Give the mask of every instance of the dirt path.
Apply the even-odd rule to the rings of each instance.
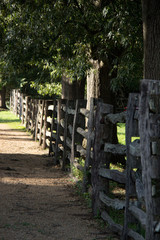
[[[28,133],[16,130],[9,129],[8,125],[0,124],[0,240],[104,240],[119,239],[107,230],[102,230],[94,219],[88,208],[84,204],[75,194],[73,190],[73,184],[67,174],[62,172],[56,168],[47,167],[47,163],[51,159],[47,156],[48,151],[41,150],[38,146],[38,143],[34,142]]]

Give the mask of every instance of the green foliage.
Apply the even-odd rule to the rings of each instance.
[[[82,171],[77,168],[73,166],[72,165],[72,170],[73,176],[74,176],[80,181],[84,180],[83,179],[83,171]],[[85,161],[82,157],[81,157],[77,159],[79,164],[83,167],[84,167]]]
[[[20,86],[22,79],[26,79],[28,87],[24,90],[28,91],[30,84],[37,86],[38,84],[45,85],[43,91],[41,87],[37,88],[42,94],[46,93],[50,95],[52,91],[45,89],[49,89],[48,83],[56,82],[61,80],[63,73],[73,81],[84,79],[91,66],[89,59],[93,58],[106,63],[110,66],[110,75],[113,79],[112,84],[112,90],[119,95],[126,95],[129,91],[138,90],[139,80],[142,76],[142,34],[141,11],[141,2],[127,0],[123,1],[116,0],[114,1],[96,1],[90,0],[86,1],[78,0],[70,1],[62,0],[53,2],[48,0],[42,1],[32,0],[24,1],[14,0],[10,1],[2,0],[0,4],[0,32],[1,36],[0,59],[0,70],[4,84]]]
[[[62,89],[61,83],[49,83],[45,82],[44,84],[39,84],[35,82],[32,82],[31,84],[31,88],[37,89],[35,90],[37,91],[39,95],[43,96],[47,96],[51,97],[56,96],[60,96],[61,94],[61,87]]]

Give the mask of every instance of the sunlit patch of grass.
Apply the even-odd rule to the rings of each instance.
[[[117,129],[118,141],[119,143],[125,145],[126,144],[125,141],[125,123],[118,123],[117,125]]]
[[[123,168],[122,164],[116,164],[110,163],[110,169],[113,170],[117,170],[121,172],[125,171],[124,170],[124,166]]]
[[[23,131],[21,130],[25,130],[25,127],[21,125],[21,123],[20,119],[11,112],[8,110],[3,110],[5,111],[0,111],[0,122],[1,124],[5,124],[9,125],[9,127],[13,129],[17,129]]]

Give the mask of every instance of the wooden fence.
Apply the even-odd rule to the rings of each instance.
[[[160,175],[159,158],[160,148],[158,147],[160,134],[159,127],[160,117],[159,113],[160,109],[159,101],[159,82],[143,81],[141,95],[137,94],[130,94],[128,102],[127,111],[119,113],[113,114],[113,107],[99,100],[91,99],[90,106],[90,111],[86,109],[87,102],[83,100],[72,101],[63,99],[43,100],[31,99],[30,97],[21,95],[18,90],[12,90],[10,98],[10,107],[13,112],[18,115],[27,129],[31,131],[34,137],[43,148],[48,147],[53,164],[60,164],[63,170],[70,170],[73,176],[75,169],[83,172],[82,188],[83,192],[87,192],[90,184],[92,191],[92,208],[95,215],[99,214],[103,220],[107,222],[112,230],[120,235],[122,240],[126,240],[130,238],[137,240],[155,240],[160,239],[159,200],[160,185],[158,180]],[[123,123],[126,122],[126,145],[114,144],[113,139],[113,130],[116,129],[118,123]],[[121,160],[125,158],[126,167],[121,167]],[[113,169],[113,163],[117,162],[116,166],[120,166]],[[81,163],[83,158],[83,165]]]

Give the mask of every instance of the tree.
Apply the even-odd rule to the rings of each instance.
[[[2,87],[0,91],[0,108],[6,108],[6,104],[5,100],[6,96],[6,88],[4,87]]]
[[[160,1],[156,0],[151,1],[147,0],[143,0],[142,2],[142,6],[143,12],[142,10],[143,20],[143,29],[144,49],[144,79],[151,79],[160,80]]]
[[[63,76],[71,82],[77,81],[84,83],[79,85],[84,86],[87,70],[89,70],[93,61],[98,61],[99,69],[98,68],[99,77],[97,78],[99,89],[95,90],[98,94],[97,97],[102,97],[107,103],[113,103],[113,92],[122,92],[126,87],[126,82],[130,87],[137,77],[134,73],[136,69],[140,69],[142,65],[140,64],[142,46],[141,43],[141,23],[140,14],[141,10],[139,1],[124,1],[120,0],[110,1],[103,0],[99,1],[90,0],[86,1],[81,0],[67,1],[62,0],[53,2],[48,0],[42,1],[22,1],[12,0],[11,2],[3,1],[6,5],[7,10],[9,13],[6,18],[7,24],[5,34],[6,53],[5,58],[7,69],[6,71],[10,72],[10,78],[16,75],[20,79],[26,79],[25,83],[34,81],[38,84],[31,84],[35,86],[39,84],[61,80]],[[132,77],[128,77],[132,71]],[[34,74],[34,80],[30,78]],[[135,55],[139,51],[139,56]],[[127,77],[124,78],[126,72]]]

